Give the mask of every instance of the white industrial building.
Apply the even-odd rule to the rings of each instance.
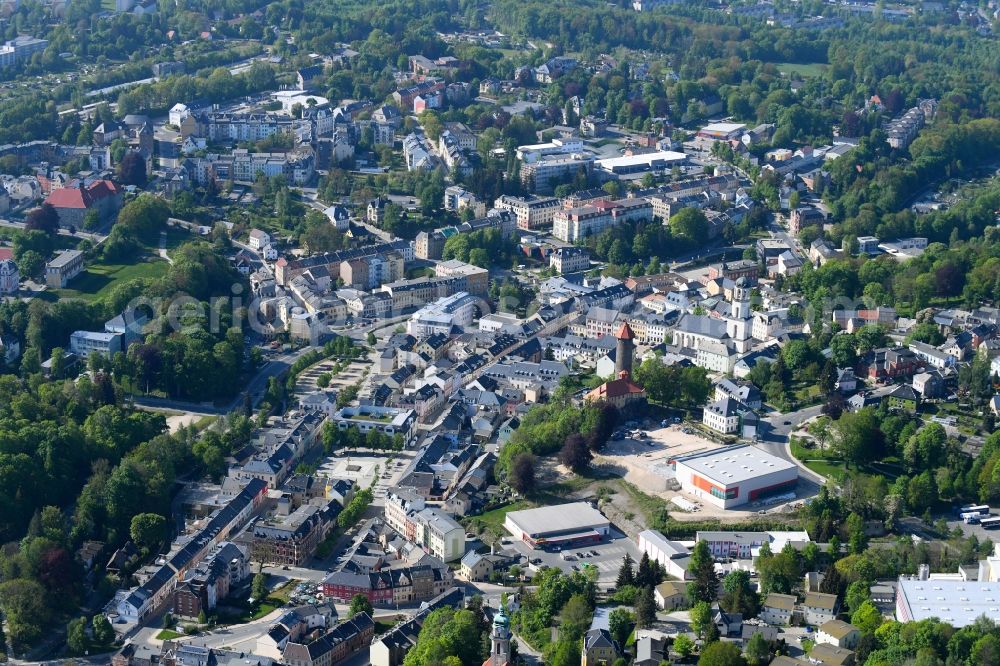
[[[968,626],[984,615],[995,620],[1000,617],[1000,544],[995,544],[993,555],[979,561],[979,570],[975,575],[978,580],[971,578],[962,566],[957,573],[930,573],[928,565],[921,565],[917,577],[904,576],[899,579],[896,586],[896,619],[901,622],[912,622],[934,617],[958,628]]]
[[[747,445],[717,449],[676,458],[672,462],[678,482],[684,492],[722,508],[729,508],[760,500],[775,494],[792,491],[797,484],[798,472],[795,464],[767,453],[758,448]]]
[[[648,555],[649,559],[663,566],[668,575],[682,581],[690,577],[687,570],[690,559],[690,549],[680,542],[668,540],[659,532],[652,530],[646,530],[638,534],[638,547],[640,552]]]
[[[514,537],[522,540],[535,548],[572,546],[598,542],[610,534],[610,523],[606,517],[586,502],[571,503],[510,512],[506,516],[504,526]]]

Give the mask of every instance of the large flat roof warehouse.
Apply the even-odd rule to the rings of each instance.
[[[760,449],[749,445],[743,445],[694,454],[677,459],[677,463],[682,463],[690,469],[711,480],[727,485],[739,483],[758,478],[762,475],[796,468],[795,464],[767,453]]]
[[[745,129],[746,125],[741,123],[730,123],[720,122],[718,123],[712,123],[705,126],[701,129],[699,133],[705,135],[727,135]]]
[[[973,624],[978,617],[985,615],[993,619],[1000,618],[1000,582],[990,582],[951,580],[928,580],[902,579],[898,581],[896,596],[896,618],[903,623],[935,617],[957,628],[963,627]]]
[[[664,169],[685,161],[688,157],[683,153],[672,151],[660,151],[650,153],[601,159],[595,161],[596,168],[612,173],[633,173],[658,169]]]
[[[504,527],[515,537],[521,539],[534,546],[538,546],[548,543],[563,543],[568,544],[583,541],[597,541],[610,533],[610,521],[602,514],[586,502],[571,503],[510,512],[506,515]]]

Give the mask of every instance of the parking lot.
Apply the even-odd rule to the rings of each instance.
[[[569,548],[562,552],[549,552],[532,548],[525,542],[508,537],[509,545],[529,559],[535,569],[547,566],[557,568],[565,572],[579,570],[585,565],[592,565],[598,570],[598,584],[603,587],[613,586],[626,553],[630,554],[637,564],[641,556],[635,543],[612,526],[612,534],[609,541],[576,548]]]
[[[331,379],[327,388],[338,393],[347,387],[358,383],[369,372],[369,364],[359,361],[353,361],[337,374],[332,373],[337,360],[326,360],[307,369],[298,376],[295,389],[296,395],[302,395],[317,390],[316,382],[320,375],[331,372]]]

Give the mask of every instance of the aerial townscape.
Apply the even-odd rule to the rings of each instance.
[[[1000,666],[1000,303],[1000,0],[381,0],[0,0],[0,663],[88,666]]]

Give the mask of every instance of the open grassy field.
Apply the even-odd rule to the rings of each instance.
[[[800,77],[807,78],[822,76],[829,65],[822,63],[774,63],[780,72],[788,76],[797,73]]]
[[[167,273],[169,266],[167,262],[159,259],[148,259],[134,264],[105,264],[97,263],[89,266],[64,289],[52,290],[61,298],[77,298],[91,301],[100,299],[118,282],[138,278],[159,278]]]
[[[519,500],[507,505],[484,513],[475,517],[475,520],[480,521],[486,525],[494,534],[501,535],[507,534],[503,527],[507,513],[514,511],[533,508],[534,504],[525,500]]]

